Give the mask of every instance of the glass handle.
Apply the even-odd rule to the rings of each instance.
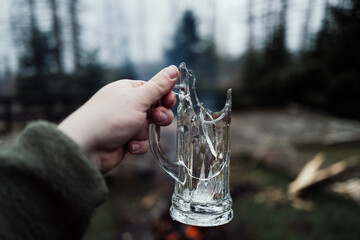
[[[182,184],[184,184],[186,180],[186,175],[185,173],[186,171],[183,165],[179,163],[179,161],[174,162],[174,161],[169,160],[169,159],[166,154],[162,151],[160,141],[160,127],[154,124],[155,123],[150,123],[149,126],[149,143],[150,149],[153,155],[158,162],[159,166],[164,170],[172,177],[177,181]],[[178,171],[177,173],[172,169],[177,169]]]

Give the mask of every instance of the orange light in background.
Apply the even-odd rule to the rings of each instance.
[[[202,240],[203,238],[203,233],[199,230],[200,229],[194,226],[187,226],[184,231],[187,238],[191,240]]]
[[[181,237],[179,233],[175,231],[172,232],[166,236],[165,240],[179,240]]]

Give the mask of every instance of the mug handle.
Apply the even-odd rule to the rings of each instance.
[[[183,185],[185,183],[186,179],[186,171],[183,165],[178,161],[175,162],[170,160],[169,159],[166,154],[162,151],[160,141],[160,127],[155,124],[150,122],[149,127],[149,146],[152,153],[158,162],[159,166],[164,170],[173,178],[178,182]],[[178,173],[174,172],[171,168],[175,168],[173,167],[178,167]]]

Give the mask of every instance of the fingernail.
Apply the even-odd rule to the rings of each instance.
[[[161,112],[158,119],[159,123],[165,123],[167,121],[167,117],[166,114],[165,114]]]
[[[140,149],[140,144],[136,143],[133,143],[132,146],[132,152],[138,152]]]
[[[168,67],[163,70],[163,72],[167,75],[169,79],[173,81],[177,80],[178,75],[178,71],[176,67],[177,66],[172,65]]]

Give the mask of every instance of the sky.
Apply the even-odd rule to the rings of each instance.
[[[97,51],[100,61],[109,65],[118,66],[127,60],[136,63],[145,63],[161,61],[165,50],[171,47],[171,40],[183,12],[188,9],[193,10],[198,19],[197,24],[200,34],[204,38],[214,39],[219,54],[224,57],[233,58],[239,57],[247,47],[247,6],[248,0],[127,0],[80,0],[80,19],[82,27],[82,44],[85,49]],[[312,17],[310,21],[310,32],[315,33],[320,27],[323,14],[324,0],[289,0],[287,35],[287,45],[292,50],[298,49],[303,39],[303,27],[308,1],[313,1]],[[16,61],[17,51],[11,29],[11,13],[16,9],[14,5],[17,0],[0,0],[0,71],[6,61],[12,68],[16,68]],[[254,7],[255,27],[254,34],[258,44],[265,34],[264,25],[266,21],[264,15],[269,7],[268,0],[253,0]],[[50,28],[50,15],[39,4],[39,22],[43,29]],[[60,11],[64,24],[69,24],[65,1],[60,1]],[[280,0],[273,0],[271,8],[275,11],[279,10]],[[64,34],[65,41],[70,41],[70,35]],[[69,53],[65,58],[70,59]],[[45,0],[39,1],[45,4]]]

